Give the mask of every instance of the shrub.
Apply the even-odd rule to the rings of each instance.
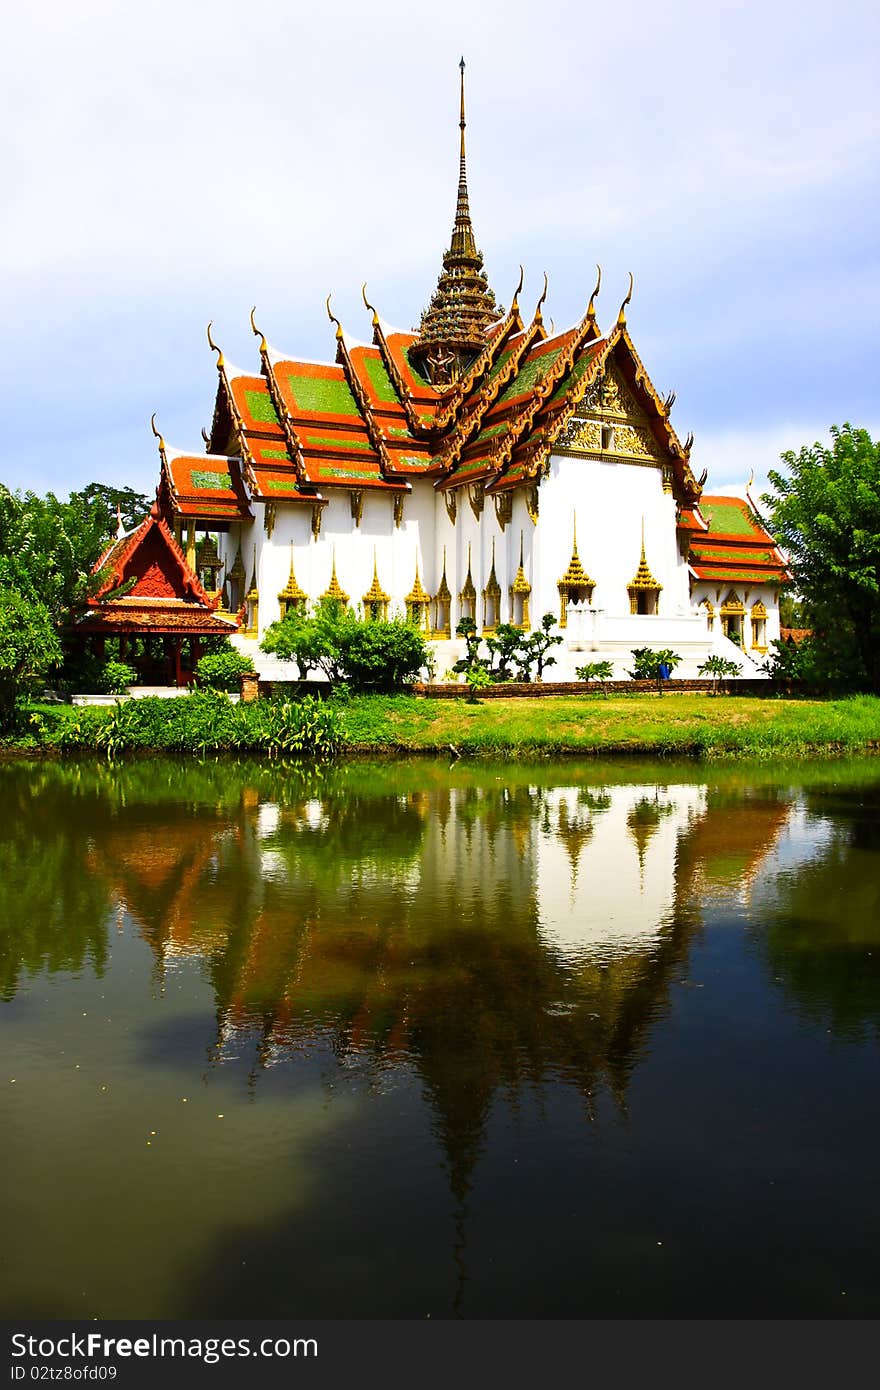
[[[655,650],[650,648],[631,649],[634,660],[633,670],[627,672],[633,680],[657,680],[658,688],[662,688],[660,673],[660,667],[665,664],[672,672],[680,663],[682,658],[670,649]]]
[[[305,678],[310,670],[321,670],[331,683],[347,682],[353,690],[392,691],[412,682],[428,661],[428,653],[423,636],[412,624],[404,620],[363,620],[334,600],[322,600],[310,615],[292,611],[268,629],[261,645],[261,650],[297,663],[301,678]]]
[[[33,692],[50,667],[60,660],[61,650],[48,609],[40,600],[26,598],[13,588],[0,589],[0,728],[11,725],[14,719],[16,701]]]
[[[578,679],[589,682],[596,681],[602,683],[603,695],[607,698],[606,684],[613,676],[613,666],[610,660],[588,663],[575,669]]]
[[[240,687],[241,675],[252,674],[254,670],[253,661],[230,645],[227,649],[202,656],[196,667],[196,676],[199,686],[208,690],[230,692],[237,692]]]
[[[272,756],[325,758],[333,755],[344,743],[344,727],[341,712],[327,702],[315,699],[258,701],[251,704],[234,704],[226,693],[204,690],[171,700],[152,697],[116,705],[113,709],[84,709],[64,727],[57,742],[66,751],[101,750],[110,758],[139,749],[196,754],[227,752],[264,752]]]
[[[104,666],[101,674],[102,684],[99,688],[105,693],[114,694],[125,693],[128,687],[134,684],[137,679],[137,670],[126,662],[115,660],[109,660]]]
[[[699,675],[710,675],[713,680],[713,694],[717,694],[720,679],[739,676],[742,669],[741,665],[718,655],[711,655],[698,669]]]

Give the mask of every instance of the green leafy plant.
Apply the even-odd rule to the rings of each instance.
[[[233,703],[225,692],[202,690],[173,700],[151,697],[105,708],[83,709],[61,730],[56,743],[66,751],[98,750],[111,759],[139,750],[163,751],[201,755],[224,752],[265,753],[271,757],[326,758],[337,752],[345,740],[343,713],[330,702],[309,697],[300,701],[287,699],[257,701],[250,704]]]
[[[111,659],[105,663],[101,675],[103,692],[115,695],[125,693],[129,686],[134,685],[137,679],[137,672],[134,667],[123,661]]]
[[[489,670],[493,681],[502,682],[510,680],[513,674],[511,667],[514,663],[521,667],[524,635],[517,626],[500,623],[494,633],[487,636],[484,641],[489,652]]]
[[[196,668],[196,678],[199,685],[204,689],[234,693],[240,689],[242,675],[254,673],[254,665],[250,658],[229,645],[225,650],[205,655],[198,662]]]
[[[282,620],[269,627],[260,648],[282,659],[295,662],[303,680],[312,670],[320,670],[334,686],[344,681],[355,691],[391,691],[412,683],[428,662],[429,655],[423,635],[409,622],[402,619],[366,621],[336,601],[323,599],[311,612],[306,614],[291,610]]]
[[[847,424],[831,427],[831,447],[818,443],[781,454],[785,471],[769,471],[772,491],[764,496],[773,531],[786,553],[794,583],[802,604],[803,625],[812,628],[816,637],[814,649],[818,674],[829,684],[848,677],[851,683],[880,691],[880,441],[873,440],[867,430]]]
[[[556,619],[552,613],[545,613],[542,618],[539,629],[522,637],[519,679],[528,681],[531,677],[531,669],[534,665],[536,669],[535,677],[538,682],[542,682],[544,670],[548,667],[556,664],[556,658],[549,654],[553,648],[563,642],[563,636],[558,633],[552,634],[551,630],[556,624]]]
[[[492,677],[485,665],[476,665],[467,669],[465,673],[465,680],[469,689],[468,703],[477,703],[478,692],[484,689],[493,683]]]
[[[713,681],[712,694],[717,695],[720,681],[727,678],[736,677],[740,675],[742,668],[740,664],[719,655],[711,655],[698,669],[699,674],[711,676]]]
[[[633,680],[656,680],[658,687],[658,691],[662,691],[662,681],[660,671],[661,666],[666,665],[671,673],[680,663],[682,658],[670,649],[653,649],[645,647],[631,650],[634,660],[633,669],[627,672]]]
[[[47,608],[40,600],[26,597],[14,589],[0,589],[0,728],[11,726],[17,702],[33,692],[53,664],[61,659],[60,645]]]
[[[587,663],[575,669],[578,679],[588,682],[600,682],[603,692],[603,696],[607,699],[607,682],[613,678],[613,665],[610,660]]]

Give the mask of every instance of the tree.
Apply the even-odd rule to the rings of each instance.
[[[424,639],[412,623],[402,620],[381,621],[360,619],[349,609],[334,600],[321,600],[309,615],[291,609],[282,620],[271,625],[264,636],[261,649],[282,659],[296,661],[302,679],[312,670],[321,670],[331,683],[349,682],[354,689],[391,690],[413,682],[427,662],[428,654]]]
[[[602,685],[603,697],[607,698],[607,682],[613,678],[613,665],[610,659],[598,662],[588,663],[575,669],[578,679],[588,682],[597,681]]]
[[[61,658],[60,646],[47,607],[35,599],[31,599],[10,588],[0,588],[0,728],[10,726],[17,701],[34,690],[47,670]]]
[[[858,681],[880,691],[880,443],[873,441],[867,430],[846,425],[831,427],[832,447],[818,443],[781,454],[786,472],[773,470],[768,474],[773,491],[763,497],[776,538],[787,554],[794,582],[809,615],[810,625],[829,650],[829,670],[846,670],[846,646],[855,655]]]
[[[523,651],[522,666],[518,677],[523,680],[529,680],[531,666],[536,665],[536,680],[542,682],[544,669],[557,663],[555,657],[548,654],[553,647],[562,643],[563,639],[562,634],[551,634],[551,629],[556,623],[556,619],[552,613],[547,613],[542,616],[540,629],[524,638],[522,643]]]
[[[665,665],[671,673],[680,663],[683,658],[669,649],[662,649],[656,650],[647,647],[632,649],[634,659],[634,667],[628,673],[633,680],[656,680],[658,685],[658,691],[662,692],[662,686],[661,667]]]
[[[711,676],[713,682],[712,691],[713,695],[717,695],[720,680],[731,677],[736,677],[740,675],[742,668],[738,663],[718,655],[711,655],[698,669],[698,674]]]
[[[511,624],[505,623],[499,625],[494,633],[486,638],[486,644],[490,653],[490,673],[493,679],[499,682],[511,680],[511,663],[517,663],[523,643],[523,634],[521,629]],[[494,663],[496,658],[498,663],[497,668]],[[528,679],[528,674],[523,678]]]
[[[73,493],[65,503],[51,493],[42,498],[31,492],[14,493],[0,483],[0,585],[15,588],[22,596],[44,603],[56,623],[62,622],[73,608],[83,602],[89,590],[91,569],[112,536],[116,526],[115,512],[111,524],[106,503],[99,497],[87,498],[85,493]]]

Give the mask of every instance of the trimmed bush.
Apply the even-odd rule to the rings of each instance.
[[[199,686],[207,690],[235,693],[239,690],[242,675],[256,673],[251,659],[230,646],[223,650],[203,656],[196,665],[196,676]]]

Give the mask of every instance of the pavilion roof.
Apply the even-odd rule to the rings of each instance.
[[[702,580],[722,583],[781,584],[789,578],[786,564],[773,539],[747,500],[734,496],[704,495],[699,502],[699,514],[708,529],[691,532],[689,562],[696,577]]]

